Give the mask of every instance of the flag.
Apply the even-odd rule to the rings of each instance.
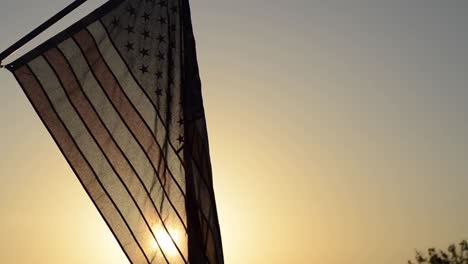
[[[13,73],[29,100],[130,261],[136,263],[223,263],[221,239],[214,194],[207,133],[195,47],[188,0],[111,0],[68,28],[5,67]]]

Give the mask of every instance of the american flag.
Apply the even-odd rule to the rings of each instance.
[[[188,0],[111,0],[87,16],[7,66],[14,75],[91,199],[99,211],[130,261],[134,263],[223,263],[222,247],[213,187],[209,150],[198,69]]]

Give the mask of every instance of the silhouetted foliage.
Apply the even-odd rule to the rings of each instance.
[[[431,264],[468,264],[468,244],[466,240],[461,241],[458,248],[455,244],[450,245],[446,251],[441,250],[437,250],[434,248],[429,248],[426,255],[418,251],[416,253],[415,260],[409,260],[407,264],[424,264],[422,263]]]

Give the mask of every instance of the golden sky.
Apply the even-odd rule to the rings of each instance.
[[[463,1],[416,0],[412,1],[318,0],[246,0],[228,1],[198,0],[191,2],[209,133],[216,196],[226,263],[264,263],[385,264],[404,263],[414,255],[414,250],[435,246],[443,247],[468,237],[468,209],[466,204],[468,180],[468,123],[465,119],[468,115],[468,34],[466,30],[468,5]],[[0,263],[127,263],[125,256],[45,129],[11,74],[4,69],[0,74],[0,217]],[[0,4],[0,47],[4,48],[70,2],[61,0],[3,0]],[[90,2],[44,36],[42,40],[90,11],[104,0]]]

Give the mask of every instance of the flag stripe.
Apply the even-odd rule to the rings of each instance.
[[[115,112],[112,106],[104,94],[98,92],[102,90],[99,85],[92,76],[88,76],[86,81],[82,85],[86,93],[89,93],[88,97],[95,106],[98,112],[102,117],[103,121],[110,122],[113,130],[117,137],[121,134],[118,130],[119,126],[115,125],[117,118],[119,123],[122,123],[116,112],[114,116],[110,115]],[[78,48],[74,42],[70,41],[71,42],[65,42],[60,45],[60,49],[62,50],[72,66],[77,75],[80,76],[91,71],[88,67],[85,60],[82,56],[79,50],[77,51],[72,48],[74,47]],[[171,223],[172,227],[178,230],[184,230],[184,226],[174,214],[167,210],[165,210],[164,218]],[[124,140],[135,142],[133,137],[128,131],[128,134],[122,135]],[[187,256],[187,247],[180,249],[185,253],[182,255]],[[179,244],[185,243],[186,238],[180,240]],[[125,125],[121,125],[125,132],[127,130]],[[137,155],[129,155],[130,158],[138,157]],[[181,201],[181,207],[183,208],[185,202]],[[147,157],[139,157],[142,159],[147,160]],[[73,57],[65,54],[75,54]],[[153,196],[158,192],[152,191]],[[168,209],[173,209],[170,205]],[[98,99],[100,98],[105,98],[102,100]],[[170,220],[175,217],[173,221]]]
[[[168,157],[163,156],[166,164],[167,160],[175,158],[180,160],[182,165],[179,169],[175,166],[178,164],[169,164],[168,169],[169,173],[176,183],[181,182],[182,185],[186,179],[176,180],[173,172],[182,170],[180,174],[183,175],[183,167],[182,158],[178,156],[167,134],[168,130],[164,122],[159,113],[157,106],[152,103],[146,90],[141,87],[133,74],[127,67],[125,62],[118,51],[112,43],[105,28],[99,20],[88,27],[89,33],[95,44],[100,57],[106,65],[109,71],[113,76],[114,79],[122,89],[123,94],[127,96],[129,103],[133,106],[136,113],[144,122],[149,131],[155,131],[157,138],[151,133],[154,140],[157,144],[161,152],[164,141],[169,143],[171,147]],[[152,114],[148,115],[148,109],[155,111],[156,117]],[[179,186],[180,192],[184,192],[185,188]],[[156,126],[152,129],[150,124],[155,123]],[[132,76],[127,76],[129,74]]]
[[[192,130],[193,134],[192,154],[193,162],[194,164],[198,160],[203,165],[204,171],[193,170],[194,178],[202,183],[199,182],[197,190],[196,197],[200,206],[200,214],[202,215],[201,224],[204,230],[205,248],[205,252],[213,259],[218,259],[218,255],[209,255],[214,254],[218,251],[213,251],[213,247],[216,248],[217,246],[213,239],[221,240],[219,233],[218,217],[216,213],[216,207],[214,193],[212,188],[208,188],[207,184],[203,175],[211,175],[211,166],[210,161],[206,158],[208,149],[207,143],[203,144],[206,141],[202,139],[197,128],[195,126]],[[208,214],[208,217],[204,216]],[[209,246],[208,243],[212,243]]]
[[[205,177],[212,174],[211,164],[209,158],[209,150],[206,132],[205,133],[205,137],[201,135],[200,128],[199,128],[201,121],[196,121],[191,127],[190,134],[193,138],[191,147],[192,151],[192,155],[193,162],[195,166],[195,173],[199,173],[199,176],[195,178],[201,178],[204,186],[209,195],[211,204],[215,204],[215,200],[213,188],[212,177]]]
[[[148,259],[150,259],[154,253],[151,247],[142,246],[151,242],[152,234],[151,228],[147,223],[141,210],[124,181],[118,173],[113,165],[102,149],[97,143],[96,136],[91,134],[81,118],[75,111],[62,88],[60,82],[51,68],[42,56],[28,63],[38,80],[56,112],[77,143],[77,145],[95,170],[97,175],[123,215],[135,235],[137,241],[143,249]]]
[[[211,164],[208,158],[208,143],[200,134],[196,124],[190,124],[188,136],[192,138],[191,143],[191,147],[192,153],[191,155],[193,167],[195,167],[193,171],[194,179],[199,183],[196,194],[198,199],[203,196],[204,199],[208,199],[208,201],[204,200],[199,203],[200,205],[208,205],[208,213],[204,206],[201,206],[201,212],[205,220],[209,223],[209,217],[205,216],[211,214],[210,209],[209,209],[211,205],[215,205],[212,209],[216,210],[215,204],[215,200],[211,178],[209,184],[204,176],[207,175],[211,175]],[[214,231],[211,225],[209,227],[214,234]],[[214,228],[220,229],[216,225]],[[197,165],[199,164],[203,164],[203,166]],[[199,182],[201,178],[201,183]]]
[[[195,44],[191,19],[190,8],[188,0],[182,0],[180,14],[182,18],[181,23],[183,28],[180,32],[183,40],[182,50],[183,58],[183,63],[181,67],[184,76],[183,81],[183,85],[186,89],[184,94],[186,102],[183,106],[187,109],[184,113],[188,119],[193,120],[190,124],[185,126],[186,132],[186,136],[190,145],[185,154],[192,159],[199,153],[207,159],[209,159],[208,142],[206,125],[205,121],[201,91],[201,85],[198,67]],[[213,246],[203,252],[210,257],[210,261],[216,263],[223,263],[222,243],[219,228],[219,223],[216,211],[213,212],[214,218],[211,218],[212,222],[208,221],[210,227],[216,230],[215,236],[210,237],[213,241]],[[211,165],[208,160],[206,169],[202,173],[197,166],[191,166],[193,169],[188,173],[195,173],[198,169],[198,173],[202,174],[197,177],[193,176],[194,180],[202,180],[207,188],[211,191],[211,205],[201,204],[202,207],[207,206],[212,207],[212,210],[216,210],[215,199],[213,189],[212,182]],[[192,149],[193,145],[196,141],[199,143],[203,142],[206,147],[206,151],[200,153]],[[215,257],[206,251],[215,250]],[[193,213],[188,213],[189,218],[193,217]],[[196,156],[194,162],[197,165]],[[202,216],[204,213],[200,209]],[[200,164],[202,167],[204,164]],[[203,118],[198,118],[200,116]]]
[[[94,38],[104,60],[108,62],[109,67],[112,72],[117,73],[115,75],[118,82],[123,84],[121,86],[128,95],[130,102],[132,98],[139,98],[134,100],[136,102],[140,102],[140,104],[134,103],[136,109],[144,118],[146,113],[148,108],[155,109],[160,122],[156,122],[158,126],[155,130],[158,131],[166,131],[167,128],[156,106],[144,88],[138,83],[138,79],[134,76],[132,72],[115,45],[111,38],[109,38],[109,33],[106,28],[102,25],[102,21],[98,21],[88,26],[90,33]],[[203,171],[201,170],[202,166],[198,164],[202,162],[199,157],[205,156],[200,153],[199,155],[193,155],[195,162],[195,169],[199,171],[200,176]],[[185,166],[183,160],[174,147],[172,143],[168,140],[170,147],[170,153],[174,153],[182,164],[182,170]],[[212,189],[212,184],[208,184],[206,177],[201,176],[204,185],[207,190]],[[205,144],[201,146],[196,148],[201,152]],[[142,99],[142,93],[146,97],[146,101]],[[204,212],[203,213],[205,220],[209,221]],[[127,78],[129,73],[134,78]],[[214,204],[214,196],[210,199]],[[148,123],[152,121],[144,119]],[[135,89],[136,87],[140,87],[140,89]],[[203,167],[207,167],[205,163]]]
[[[130,70],[110,38],[105,28],[100,21],[99,21],[88,26],[89,32],[96,41],[97,47],[103,59],[106,63],[120,85],[123,91],[128,97],[130,102],[135,106],[135,110],[139,113],[146,124],[150,124],[155,123],[155,126],[151,129],[155,135],[160,148],[165,142],[169,143],[171,148],[168,149],[167,156],[163,158],[166,165],[168,160],[176,159],[180,160],[182,166],[177,166],[177,163],[169,163],[168,168],[173,178],[176,174],[184,175],[184,169],[182,159],[178,154],[171,142],[170,138],[167,134],[167,129],[162,118],[160,116],[158,109],[149,98],[147,92],[138,84],[137,80]],[[177,179],[181,183],[183,190],[185,179]]]
[[[164,192],[155,192],[159,189],[154,188],[156,183],[161,183],[155,180],[155,169],[143,147],[139,143],[122,119],[112,103],[95,78],[85,59],[76,43],[72,40],[67,40],[59,45],[59,49],[68,60],[75,75],[79,77],[78,80],[83,90],[101,118],[107,128],[113,132],[113,136],[117,143],[124,151],[126,155],[137,170],[138,174],[142,176],[145,186],[150,193],[153,200],[157,203],[166,202],[165,200],[158,201],[156,196],[164,196]],[[166,210],[162,213],[165,219],[169,217],[177,217]],[[168,203],[167,207],[173,209]],[[180,208],[184,206],[182,201]],[[184,228],[181,222],[181,229]]]
[[[88,26],[88,29],[90,33],[97,42],[97,46],[104,59],[120,84],[122,88],[143,118],[149,124],[158,119],[155,107],[151,104],[146,96],[139,88],[130,72],[126,67],[125,63],[112,45],[108,36],[104,28],[99,21]],[[154,127],[152,131],[163,137],[157,140],[161,143],[165,140],[166,133],[166,129],[159,130],[159,127]]]
[[[162,160],[154,160],[158,157],[162,157],[161,149],[156,149],[154,145],[159,146],[155,140],[147,124],[142,120],[140,115],[136,112],[134,107],[123,92],[120,86],[100,55],[92,37],[87,31],[83,31],[76,34],[73,38],[78,45],[87,62],[88,66],[92,70],[91,72],[100,84],[111,102],[117,111],[137,140],[144,148],[150,160],[155,167]],[[186,227],[182,218],[170,198],[165,188],[162,188],[169,202],[180,220],[184,225],[184,229]],[[175,184],[181,192],[181,194],[185,197],[179,184],[171,177],[165,177],[163,181],[168,181],[170,186]],[[164,185],[160,173],[157,177],[163,187]]]
[[[140,114],[136,111],[135,107],[124,92],[112,72],[108,67],[107,63],[103,60],[102,56],[97,48],[94,38],[86,31],[81,31],[73,37],[81,49],[91,68],[94,72],[97,78],[102,84],[112,101],[119,104],[118,110],[123,113],[126,121],[130,129],[136,132],[135,134],[141,143],[145,146],[153,146],[153,143],[157,145],[158,149],[151,148],[149,151],[156,151],[153,155],[162,157],[162,149],[154,136],[150,127],[142,118]],[[182,194],[184,193],[182,188],[172,175],[171,176]],[[141,127],[142,123],[145,126]]]
[[[37,113],[69,163],[83,186],[87,186],[86,190],[98,210],[102,215],[112,232],[118,239],[119,244],[122,248],[129,259],[138,263],[149,262],[144,254],[143,250],[136,240],[134,235],[127,222],[115,202],[104,187],[100,179],[96,176],[96,172],[92,167],[79,148],[77,144],[51,104],[36,76],[31,70],[27,64],[15,70],[14,74]]]
[[[118,115],[99,85],[90,72],[92,71],[87,67],[87,63],[75,43],[71,39],[70,41],[66,41],[60,45],[60,49],[63,53],[72,67],[74,72],[78,76],[82,76],[78,80],[82,81],[84,75],[88,75],[86,78],[87,81],[80,83],[83,89],[88,98],[94,106],[99,115],[107,127],[112,130],[118,141],[118,144],[123,146],[123,150],[127,151],[126,155],[131,159],[145,161],[149,159],[143,154],[145,154],[136,143],[135,139]],[[174,209],[168,204],[166,208],[170,208],[161,212],[166,223],[170,223],[172,228],[178,230],[185,230],[183,225],[172,211]],[[140,152],[137,153],[129,151],[128,153],[128,148],[132,145],[128,143],[134,143]],[[151,192],[152,198],[156,195],[163,195],[162,192],[156,192],[156,190],[152,190]],[[185,243],[186,237],[182,238],[179,238],[179,244],[181,245]],[[183,256],[187,256],[187,247],[183,247],[180,249],[184,252]],[[154,171],[152,170],[145,173],[152,177],[153,177]],[[153,183],[149,182],[148,189],[152,187]],[[141,164],[135,163],[136,167],[141,166]],[[168,232],[172,240],[174,240],[170,232]],[[185,203],[181,202],[181,207],[183,207]],[[74,56],[66,54],[74,54]],[[138,155],[140,153],[143,155]]]
[[[212,186],[212,179],[210,178],[207,179],[203,176],[211,175],[211,165],[209,160],[206,155],[208,148],[206,140],[200,133],[197,125],[195,124],[192,129],[192,136],[195,138],[192,142],[192,158],[193,158],[197,168],[201,175],[203,180],[208,187]]]
[[[122,149],[116,144],[115,140],[110,132],[105,126],[86,96],[82,91],[81,87],[66,60],[60,52],[55,48],[45,53],[46,60],[50,63],[56,74],[59,78],[68,97],[92,134],[96,135],[96,139],[116,169],[117,173],[121,175],[131,193],[136,199],[138,204],[142,209],[142,214],[148,223],[147,224],[150,228],[156,225],[160,221],[166,232],[170,234],[156,206],[150,196],[141,179],[128,159],[123,153]],[[162,252],[164,258],[166,258],[165,251],[161,248],[159,239],[155,236],[153,230],[152,234],[157,246]],[[175,240],[172,241],[185,264],[186,261]],[[138,183],[134,184],[134,178],[138,178]],[[157,215],[158,219],[154,219]],[[148,204],[147,200],[151,201]]]
[[[109,66],[112,67],[112,70],[117,70],[117,72],[126,71],[132,76],[131,80],[132,84],[131,87],[137,86],[141,89],[138,91],[131,91],[136,92],[143,93],[146,98],[145,107],[148,107],[148,103],[152,105],[151,109],[155,109],[159,121],[155,130],[161,131],[167,131],[168,128],[163,119],[156,105],[149,95],[147,91],[142,86],[132,72],[130,67],[127,63],[123,58],[115,44],[113,40],[109,37],[109,33],[107,29],[103,24],[102,20],[94,23],[88,27],[92,35],[97,35],[97,32],[104,30],[106,34],[106,37],[102,39],[100,43],[104,43],[104,41],[109,41],[112,46],[120,59],[122,61],[123,65],[119,62],[119,64],[113,64]],[[178,154],[178,151],[170,140],[167,140],[171,149],[180,161],[182,165],[184,164],[183,158]],[[152,120],[145,119],[149,124]],[[117,57],[112,59],[114,63]],[[107,44],[103,49],[109,47]],[[116,67],[126,67],[124,69]],[[137,109],[141,112],[141,107]],[[111,54],[115,57],[117,55]],[[185,168],[183,165],[181,168]],[[162,127],[158,126],[161,125]]]
[[[127,157],[134,163],[137,170],[140,175],[146,175],[151,177],[146,177],[149,181],[145,181],[145,185],[148,189],[153,188],[153,169],[143,170],[141,168],[142,166],[152,168],[150,163],[146,162],[149,159],[137,143],[135,138],[131,133],[123,122],[105,94],[98,83],[93,76],[90,69],[77,44],[72,40],[67,40],[59,45],[59,49],[66,58],[78,80],[87,97],[91,102],[101,119],[109,130],[112,130],[118,145],[121,147]],[[172,228],[183,231],[185,227],[180,223],[175,214],[167,210],[160,212],[165,215],[162,217],[171,223]],[[182,256],[187,256],[187,247],[178,246],[183,253]],[[179,238],[178,244],[181,245],[186,242],[186,238]],[[153,191],[150,192],[152,196],[161,194],[162,192]],[[183,199],[179,208],[184,209]],[[174,241],[171,234],[171,239],[176,246],[178,241]],[[134,144],[135,146],[133,151],[129,150]],[[174,209],[168,205],[169,210]],[[144,161],[143,166],[141,163]],[[180,211],[183,213],[186,211]]]
[[[146,100],[140,101],[144,104],[134,104],[137,111],[143,116],[147,108],[156,109],[157,112],[157,107],[153,104],[145,90],[138,84],[137,80],[133,75],[110,38],[104,26],[101,23],[97,22],[87,26],[90,33],[96,41],[96,44],[104,61],[106,61],[108,66],[123,89],[127,94],[130,102],[132,98],[137,98],[141,100],[143,94],[146,96]],[[203,172],[200,168],[203,168],[197,164],[197,161],[204,164],[204,168],[209,167],[204,171],[209,171],[211,174],[211,168],[209,164],[206,164],[203,152],[205,148],[205,144],[198,142],[194,139],[195,150],[199,151],[196,155],[192,155],[195,165],[194,171],[200,171],[200,173],[194,173],[202,179],[202,183],[198,184],[199,188],[203,188],[208,195],[203,197],[206,198],[212,203],[214,203],[214,196],[210,190],[212,185],[207,183],[207,180],[202,176]],[[157,126],[156,131],[167,131],[163,119],[159,118],[160,122],[156,122]],[[205,222],[210,222],[207,216],[210,212],[203,208],[200,212]],[[180,161],[183,167],[184,164],[181,158],[175,150],[171,143],[170,153],[174,153]],[[211,232],[211,233],[215,233],[211,225],[207,225]],[[197,130],[195,126],[191,126],[193,130]],[[205,141],[201,138],[196,138],[201,141]],[[192,133],[198,136],[200,133]],[[132,77],[126,76],[131,73]],[[204,208],[204,206],[199,205],[199,207]],[[148,120],[144,120],[148,123]]]

